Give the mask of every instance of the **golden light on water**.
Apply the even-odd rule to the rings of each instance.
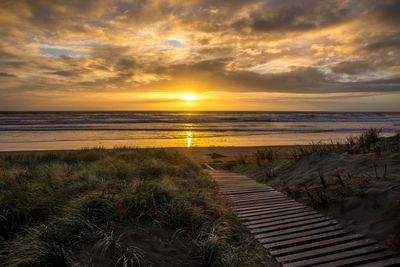
[[[186,131],[187,137],[187,147],[191,147],[192,139],[192,134],[189,130],[187,133]]]

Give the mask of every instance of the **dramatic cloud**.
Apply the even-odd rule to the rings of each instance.
[[[355,75],[353,74],[359,74],[376,70],[372,63],[366,61],[362,61],[358,60],[359,61],[347,61],[336,63],[332,65],[331,66],[332,71],[336,73],[342,73]]]
[[[119,109],[118,103],[125,103],[126,93],[135,96],[152,93],[151,98],[144,98],[142,107],[153,108],[156,101],[163,102],[157,95],[181,93],[187,91],[208,95],[218,92],[232,96],[251,93],[292,94],[291,97],[308,95],[317,102],[318,97],[340,97],[355,93],[361,102],[364,96],[380,98],[384,95],[400,95],[400,2],[396,0],[329,0],[325,1],[311,0],[285,1],[280,0],[250,1],[198,0],[194,1],[174,0],[69,0],[5,0],[0,2],[0,98],[11,100],[0,104],[0,109],[19,109],[22,102],[32,99],[52,102],[71,101],[79,97],[98,99],[106,94],[110,101],[106,108]],[[257,101],[261,104],[269,100],[260,97]],[[39,109],[44,105],[39,103],[31,109]],[[378,107],[385,106],[382,99]],[[351,96],[352,101],[359,101]]]

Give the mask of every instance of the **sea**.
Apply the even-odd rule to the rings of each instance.
[[[190,112],[122,111],[91,111],[49,112],[0,112],[0,151],[23,151],[76,149],[98,147],[110,148],[126,146],[133,147],[176,147],[271,146],[337,142],[344,142],[348,136],[357,136],[362,132],[371,128],[380,129],[383,136],[389,136],[400,132],[400,113],[380,113],[300,112]]]

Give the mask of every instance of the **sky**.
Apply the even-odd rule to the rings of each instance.
[[[262,1],[244,0],[136,0],[81,0],[0,0],[0,110],[247,110],[306,111],[400,111],[400,0],[297,0],[293,1],[271,0]]]

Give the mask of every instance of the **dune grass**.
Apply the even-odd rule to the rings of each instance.
[[[259,167],[272,166],[274,162],[280,159],[289,160],[291,164],[295,164],[304,158],[316,154],[322,155],[324,153],[342,153],[357,154],[374,153],[378,155],[384,152],[396,152],[400,151],[400,133],[388,138],[380,137],[381,129],[372,128],[362,132],[359,136],[353,137],[351,136],[346,138],[343,142],[337,142],[331,141],[330,143],[314,142],[307,145],[297,145],[287,154],[283,154],[268,148],[267,149],[259,150],[251,155],[240,155],[233,159],[225,162],[219,165],[214,165],[215,167],[230,170],[241,165],[251,165],[253,164]]]
[[[110,150],[96,148],[77,151],[29,153],[0,153],[0,266],[85,266],[76,255],[84,253],[89,254],[90,258],[101,257],[106,258],[110,266],[145,266],[149,264],[148,252],[136,244],[129,243],[125,234],[116,226],[122,223],[143,224],[156,222],[160,225],[184,236],[188,246],[188,252],[199,266],[261,266],[266,264],[263,254],[258,251],[247,237],[244,229],[240,228],[236,218],[217,196],[215,183],[192,162],[180,154],[172,154],[160,149],[144,149],[118,148]],[[171,240],[178,238],[174,235]]]

